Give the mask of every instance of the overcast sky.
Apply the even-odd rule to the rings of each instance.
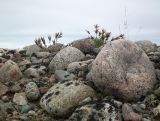
[[[103,27],[107,30],[112,32],[113,36],[120,33],[125,33],[128,38],[132,40],[140,40],[138,39],[147,40],[151,40],[157,43],[160,43],[160,0],[0,0],[0,47],[11,48],[19,48],[34,43],[34,39],[38,36],[46,36],[49,34],[53,34],[56,32],[63,31],[64,35],[60,42],[65,43],[69,42],[74,40],[83,38],[87,36],[85,29],[92,30],[93,24],[98,24]],[[124,24],[127,20],[127,28]]]

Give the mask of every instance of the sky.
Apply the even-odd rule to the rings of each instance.
[[[54,35],[55,32],[63,32],[63,37],[58,41],[65,44],[75,40],[85,38],[89,35],[84,31],[87,30],[93,31],[93,25],[97,24],[104,28],[108,31],[112,32],[113,37],[123,32],[129,40],[149,40],[154,42],[160,44],[160,0],[0,0],[0,48],[21,48],[27,45],[33,44],[36,37],[42,36],[46,37],[49,35]]]

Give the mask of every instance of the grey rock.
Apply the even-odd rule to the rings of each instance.
[[[38,69],[32,68],[28,68],[24,73],[25,77],[30,78],[38,78],[40,76],[37,70]]]
[[[158,89],[154,90],[154,94],[158,97],[160,97],[160,86]]]
[[[5,95],[4,97],[3,95],[2,99],[1,97],[2,101],[7,102],[9,102],[9,97]]]
[[[122,107],[122,111],[123,119],[126,121],[141,121],[142,120],[142,116],[134,112],[131,106],[130,105],[125,103],[125,105],[124,103]]]
[[[74,74],[67,72],[69,71],[60,70],[56,70],[54,74],[56,80],[57,79],[59,81],[67,81],[68,79],[68,81],[76,78]]]
[[[55,116],[62,117],[66,117],[70,115],[78,105],[79,103],[88,97],[95,99],[97,98],[97,95],[95,91],[90,87],[78,81],[74,80],[72,81],[70,81],[58,83],[54,85],[54,86],[50,88],[48,92],[41,98],[40,103],[41,107],[49,113]]]
[[[30,55],[34,53],[39,52],[42,50],[41,48],[34,44],[35,45],[30,45],[23,48],[25,51],[26,49],[26,54],[30,56]]]
[[[126,101],[133,100],[138,100],[141,96],[146,95],[147,92],[152,90],[153,87],[156,82],[155,70],[151,62],[148,57],[144,52],[143,50],[138,47],[135,43],[127,40],[120,39],[120,40],[113,41],[111,44],[106,44],[93,62],[91,71],[90,72],[90,77],[98,88],[99,89],[105,94],[117,96],[119,98]]]
[[[8,60],[0,69],[0,82],[4,83],[5,82],[18,81],[22,76],[22,74],[17,64],[11,60]]]
[[[21,110],[22,115],[24,113],[28,113],[31,109],[32,111],[32,106],[30,105],[23,105],[21,109]]]
[[[160,80],[160,70],[159,69],[155,69],[157,70],[154,72],[156,72],[156,76],[159,82]]]
[[[93,59],[89,59],[91,60],[77,62],[73,62],[68,65],[67,70],[68,72],[73,73],[77,75],[78,75],[78,74],[80,71],[87,72],[89,69],[88,65],[92,63],[93,61]]]
[[[19,83],[14,85],[10,88],[10,91],[13,93],[18,92],[22,89],[21,88]]]
[[[37,58],[45,58],[49,57],[50,53],[48,52],[36,52],[35,54]]]
[[[31,57],[31,60],[32,64],[40,64],[44,61],[41,59],[39,59],[35,57]]]
[[[116,111],[115,107],[110,104],[106,102],[96,102],[94,103],[83,105],[75,110],[73,113],[67,121],[120,121],[122,120],[120,115],[119,112]]]
[[[36,100],[39,98],[40,94],[38,87],[36,84],[37,83],[31,82],[29,82],[26,86],[25,92],[28,99],[29,100],[31,101]]]
[[[25,93],[21,92],[23,93],[15,93],[13,98],[13,102],[18,105],[26,105],[27,103],[27,101]]]
[[[86,38],[84,39],[76,40],[71,43],[72,46],[75,47],[80,50],[85,54],[94,54],[94,41],[92,39]]]
[[[53,53],[56,52],[60,51],[64,46],[64,45],[60,43],[56,43],[56,44],[48,47],[49,52]]]
[[[6,112],[10,114],[12,114],[13,111],[15,111],[15,108],[14,108],[12,103],[10,102],[5,103],[1,101],[0,102],[0,112],[6,113],[4,112]]]
[[[79,50],[78,49],[73,47],[67,46],[67,47],[63,49],[56,54],[52,60],[49,65],[50,72],[54,72],[56,70],[62,70],[66,68],[67,68],[68,65],[73,62],[79,61],[84,58],[84,54]]]
[[[155,117],[158,116],[160,116],[160,103],[158,106],[153,109],[153,111],[152,111]]]
[[[8,87],[4,85],[0,82],[0,98],[9,91],[9,88]]]
[[[145,51],[145,53],[155,52],[157,48],[157,45],[156,44],[151,42],[152,41],[145,40],[141,40],[143,41],[137,41],[136,43],[141,49]]]

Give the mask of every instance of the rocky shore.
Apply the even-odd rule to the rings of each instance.
[[[41,49],[36,45],[32,45],[25,47],[21,50],[0,49],[0,121],[160,121],[160,46],[148,41],[140,41],[134,42],[127,40],[121,39],[110,42],[101,47],[97,48],[94,47],[91,39],[82,39],[72,42],[69,47],[58,43],[46,50]]]

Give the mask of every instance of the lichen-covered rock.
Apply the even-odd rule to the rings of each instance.
[[[156,44],[151,42],[152,41],[142,40],[141,41],[137,41],[136,43],[141,49],[145,51],[146,54],[147,52],[147,54],[151,52],[155,52],[157,48],[157,45]]]
[[[129,101],[130,100],[134,100],[139,99],[142,95],[146,95],[146,93],[152,89],[156,81],[155,72],[155,70],[152,64],[147,56],[142,49],[141,49],[133,42],[120,39],[122,40],[118,40],[114,41],[110,44],[109,43],[104,46],[104,47],[98,55],[93,63],[92,68],[90,72],[90,76],[93,81],[98,88],[99,89],[104,93],[106,94],[113,95],[121,99]]]
[[[84,54],[79,50],[78,49],[73,47],[67,46],[67,47],[58,52],[54,57],[50,63],[49,66],[50,71],[52,72],[56,70],[62,70],[66,68],[67,68],[68,65],[72,62],[73,62],[79,61],[84,58]]]
[[[47,112],[52,114],[53,116],[66,117],[70,115],[82,100],[86,99],[88,97],[94,98],[96,99],[97,97],[95,91],[90,87],[78,81],[74,80],[75,81],[67,81],[62,83],[58,83],[51,88],[49,90],[41,99],[40,102],[41,107],[47,111]]]
[[[11,60],[8,60],[0,69],[0,82],[4,83],[7,82],[14,81],[18,81],[22,76],[22,74],[17,64]]]
[[[89,103],[80,107],[76,109],[67,121],[121,121],[121,117],[120,114],[116,108],[110,104],[106,102],[96,102],[94,103]]]
[[[35,85],[37,84],[33,82],[29,82],[26,86],[25,92],[28,99],[32,101],[35,100],[37,100],[40,95],[40,93],[37,85]]]

